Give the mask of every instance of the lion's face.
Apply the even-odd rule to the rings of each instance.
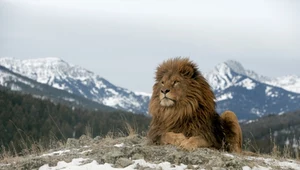
[[[166,107],[171,107],[175,105],[176,103],[180,102],[181,99],[185,97],[185,89],[186,85],[184,79],[178,74],[173,75],[171,74],[167,74],[162,77],[162,78],[157,84],[158,91],[157,89],[157,91],[159,94],[160,105]]]
[[[214,95],[209,85],[205,79],[202,75],[198,70],[196,64],[190,61],[186,58],[176,58],[165,61],[157,67],[155,79],[155,83],[153,87],[153,91],[151,99],[149,105],[149,113],[152,115],[167,115],[172,114],[185,115],[189,114],[191,115],[197,110],[199,110],[199,107],[209,113],[213,113],[215,109]]]

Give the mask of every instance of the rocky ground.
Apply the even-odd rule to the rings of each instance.
[[[250,156],[247,154],[231,154],[224,152],[205,148],[196,150],[192,152],[187,152],[173,146],[148,146],[145,138],[138,135],[131,135],[133,136],[115,138],[107,137],[103,138],[97,137],[93,139],[83,135],[80,139],[69,139],[63,148],[59,148],[56,150],[51,150],[46,153],[37,155],[32,155],[24,157],[6,158],[0,161],[0,170],[31,169],[51,169],[51,167],[58,167],[59,161],[70,162],[75,159],[81,159],[81,165],[88,164],[95,161],[99,164],[109,163],[110,168],[125,168],[131,166],[132,169],[143,170],[170,169],[179,169],[179,164],[181,169],[205,169],[210,170],[241,169],[245,170],[252,169],[300,169],[300,160],[291,160],[280,158],[273,158],[267,155],[254,156]],[[157,165],[155,166],[148,166],[143,164],[139,164],[136,160],[142,160]],[[162,162],[169,162],[168,167],[164,166],[160,166]]]

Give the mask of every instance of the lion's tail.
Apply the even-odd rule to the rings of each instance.
[[[225,111],[225,112],[221,114],[221,116],[223,127],[225,134],[225,149],[229,152],[235,152],[240,153],[242,150],[242,133],[237,117],[234,112],[230,111]]]

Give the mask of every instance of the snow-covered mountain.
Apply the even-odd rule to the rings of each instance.
[[[36,81],[40,83],[47,84],[55,88],[67,91],[73,94],[78,95],[99,103],[116,108],[137,113],[146,113],[148,108],[148,103],[151,96],[140,93],[136,93],[120,87],[115,86],[100,76],[96,75],[92,72],[78,66],[72,65],[60,59],[56,58],[46,58],[34,59],[22,60],[11,58],[0,58],[0,65],[5,67],[16,73],[20,74]]]
[[[295,76],[291,77],[287,77],[288,81],[282,81],[283,78],[272,79],[264,76],[259,75],[253,71],[247,70],[238,62],[230,60],[216,66],[213,70],[205,74],[204,75],[209,82],[216,95],[217,104],[217,108],[219,112],[229,109],[237,113],[240,119],[246,119],[258,117],[268,114],[277,114],[293,110],[300,109],[300,94],[298,92],[300,86],[297,85],[300,81],[299,77]]]
[[[61,103],[67,105],[71,107],[78,107],[87,109],[107,111],[116,111],[116,109],[107,106],[93,101],[80,96],[69,93],[66,91],[55,88],[50,86],[46,84],[39,83],[36,81],[29,78],[13,72],[10,70],[0,65],[0,90],[4,87],[9,89],[13,91],[18,91],[22,93],[29,94],[37,98],[50,100],[51,101],[55,103]]]
[[[223,90],[235,84],[238,78],[240,77],[234,77],[231,75],[231,71],[236,72],[239,76],[243,75],[253,79],[259,82],[267,84],[285,89],[285,90],[297,93],[300,93],[300,76],[295,75],[291,75],[274,78],[270,78],[265,76],[260,75],[255,72],[251,70],[247,70],[238,62],[233,60],[229,60],[225,62],[217,65],[213,70],[207,73],[204,73],[204,75],[209,82],[212,87],[215,91],[222,90]]]

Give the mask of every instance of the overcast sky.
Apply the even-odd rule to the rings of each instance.
[[[155,67],[164,60],[171,57],[182,56],[189,57],[197,63],[202,72],[206,72],[212,69],[216,65],[230,59],[238,60],[245,68],[253,70],[260,74],[271,77],[275,77],[290,74],[300,75],[300,2],[296,0],[279,0],[223,1],[159,0],[110,0],[104,1],[76,0],[0,0],[0,57],[13,57],[21,59],[49,57],[58,57],[70,63],[81,66],[105,78],[114,84],[135,91],[151,92],[154,79]]]

